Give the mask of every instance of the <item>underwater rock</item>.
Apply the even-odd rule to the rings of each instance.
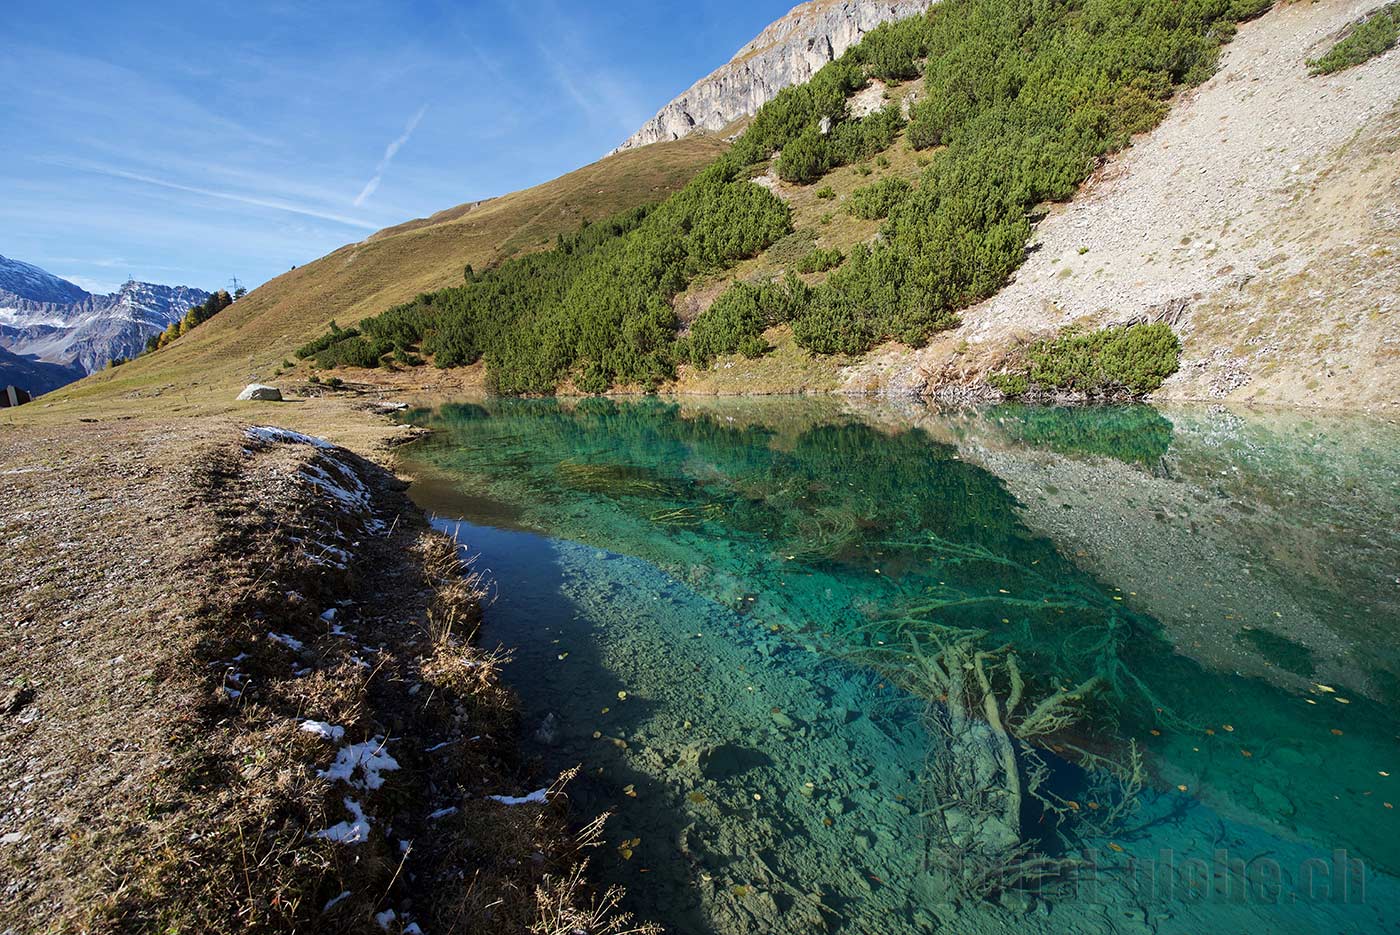
[[[726,743],[701,751],[698,760],[702,774],[707,778],[713,780],[722,780],[732,778],[753,769],[773,765],[771,758],[765,753],[757,749],[744,747],[734,743]]]
[[[1258,783],[1253,783],[1252,792],[1262,808],[1269,813],[1280,816],[1291,816],[1295,810],[1291,801],[1285,796],[1274,788]]]
[[[551,747],[557,745],[559,737],[559,718],[552,712],[546,715],[534,734],[534,740],[543,745]]]
[[[771,718],[776,725],[785,730],[793,730],[798,726],[796,721],[782,711],[781,709],[773,708],[770,713]]]
[[[1033,908],[1034,900],[1029,894],[1022,890],[1014,889],[1008,889],[1001,892],[998,899],[999,904],[1008,911],[1018,914],[1026,914]]]

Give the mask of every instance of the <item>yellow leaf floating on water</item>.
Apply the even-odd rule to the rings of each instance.
[[[624,701],[628,699],[628,693],[624,690],[620,690],[617,694],[617,699]]]
[[[629,784],[623,788],[623,794],[629,797],[635,798],[637,795],[633,784]]]
[[[1389,777],[1390,773],[1386,771],[1378,771],[1379,775],[1383,777]]]
[[[1179,784],[1177,787],[1178,790],[1183,793],[1188,791],[1188,786],[1184,784]]]
[[[560,653],[557,657],[559,661],[564,661],[569,655],[568,651],[563,653]]]
[[[1332,694],[1336,692],[1335,688],[1319,683],[1314,683],[1317,690],[1324,693]]]
[[[1111,850],[1122,853],[1124,849],[1121,846],[1114,842],[1110,842],[1108,845]]]
[[[1344,732],[1340,729],[1332,728],[1331,733],[1336,736],[1342,736]]]
[[[1228,732],[1234,732],[1234,726],[1228,724],[1223,725],[1223,729]]]

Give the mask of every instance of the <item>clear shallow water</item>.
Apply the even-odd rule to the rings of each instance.
[[[797,400],[617,403],[593,400],[466,403],[412,416],[438,433],[412,451],[416,497],[490,567],[501,596],[487,613],[487,637],[518,648],[509,673],[525,700],[531,748],[551,768],[586,764],[573,793],[583,813],[614,807],[605,871],[630,885],[634,907],[679,932],[976,931],[1010,924],[1050,932],[1391,931],[1400,919],[1397,747],[1400,433],[1387,423],[1137,408],[1061,410],[1014,407],[944,413]],[[951,904],[930,867],[927,699],[899,689],[880,653],[910,625],[979,633],[986,648],[1012,646],[1031,685],[1046,689],[1100,677],[1081,721],[1060,738],[1120,761],[1135,743],[1144,753],[1149,778],[1133,813],[1107,828],[1028,813],[1041,849],[1090,861],[1071,887],[989,903]],[[1081,810],[1095,803],[1096,779],[1045,750],[1055,793]]]

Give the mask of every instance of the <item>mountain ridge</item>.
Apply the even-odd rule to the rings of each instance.
[[[56,365],[59,370],[46,370],[38,382],[46,385],[43,393],[105,367],[112,360],[132,357],[143,351],[147,339],[181,318],[193,306],[207,300],[209,293],[187,286],[169,286],[130,280],[113,293],[98,296],[33,264],[0,256],[0,347],[11,355],[0,363],[0,378],[31,390],[36,379],[33,367],[21,367],[17,360]],[[69,379],[49,386],[61,373],[69,373]]]
[[[937,0],[815,0],[796,6],[740,49],[727,63],[701,79],[669,103],[610,154],[658,142],[679,139],[696,132],[716,132],[753,113],[785,87],[806,82],[817,70],[840,56],[875,26],[921,14]]]

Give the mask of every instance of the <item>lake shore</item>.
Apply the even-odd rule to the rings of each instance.
[[[584,844],[571,831],[559,773],[544,774],[518,752],[517,700],[497,679],[503,652],[477,639],[485,586],[449,538],[433,532],[386,465],[402,430],[377,415],[346,409],[330,419],[365,456],[290,430],[258,428],[289,410],[262,406],[242,419],[220,417],[5,427],[0,434],[0,498],[7,555],[0,577],[11,638],[0,652],[0,768],[10,777],[0,814],[5,929],[280,931],[466,930],[511,933],[582,904],[590,889],[579,873]]]

